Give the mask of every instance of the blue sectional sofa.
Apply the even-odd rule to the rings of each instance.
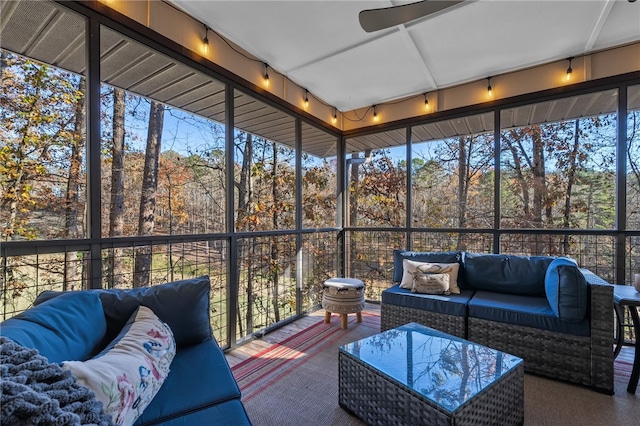
[[[580,269],[571,259],[542,256],[522,256],[460,252],[418,252],[394,250],[394,286],[383,291],[381,299],[381,329],[387,330],[409,322],[416,322],[524,358],[526,371],[591,387],[604,393],[613,394],[613,353],[612,349],[613,311],[613,286],[586,269]],[[416,293],[399,285],[403,277],[403,259],[415,262],[458,264],[458,280],[459,294],[432,294]]]
[[[129,290],[95,290],[64,292],[44,292],[37,299],[34,307],[0,324],[0,334],[23,348],[34,348],[55,367],[65,361],[100,360],[105,350],[123,341],[134,317],[140,306],[146,306],[171,329],[175,343],[175,354],[169,366],[169,373],[153,398],[135,421],[134,425],[251,425],[240,398],[240,392],[224,355],[212,334],[209,317],[210,307],[210,283],[208,277],[193,279]],[[3,369],[3,377],[10,373]]]

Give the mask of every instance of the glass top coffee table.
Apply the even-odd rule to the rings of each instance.
[[[524,367],[522,359],[415,323],[410,323],[346,345],[339,348],[339,403],[345,409],[370,424],[388,424],[471,425],[484,424],[519,425],[524,423],[524,397],[523,385]]]

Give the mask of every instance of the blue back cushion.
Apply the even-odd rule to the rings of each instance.
[[[393,253],[394,261],[394,265],[393,282],[399,282],[402,280],[403,272],[403,260],[406,259],[419,262],[444,263],[461,263],[461,253],[456,251],[450,252],[419,252],[396,249]],[[459,285],[460,284],[460,277],[459,280]]]
[[[64,293],[58,297],[35,306],[0,324],[0,334],[9,338],[23,346],[36,349],[51,362],[59,363],[66,360],[85,360],[89,358],[98,350],[105,335],[107,326],[101,302],[96,292],[77,291]]]
[[[580,321],[585,318],[587,310],[588,300],[588,285],[584,276],[574,261],[567,258],[556,258],[549,266],[546,272],[545,283],[545,288],[547,299],[555,316],[561,319],[569,321]]]
[[[208,339],[212,336],[209,313],[210,305],[210,281],[208,276],[177,281],[150,287],[127,290],[104,290],[100,296],[109,326],[109,333],[114,339],[140,304],[147,306],[163,321],[170,327],[173,333],[178,347],[196,344]],[[110,325],[117,324],[114,328]]]
[[[463,259],[465,288],[469,288],[474,290],[493,291],[500,293],[544,297],[545,293],[545,276],[547,268],[554,258],[547,256],[522,256],[499,254],[478,254],[464,252]]]
[[[210,304],[210,281],[208,275],[196,278],[183,280],[147,287],[130,289],[88,290],[84,292],[97,293],[101,300],[107,322],[107,332],[103,341],[103,346],[111,342],[120,332],[139,305],[147,306],[163,321],[170,327],[173,333],[178,347],[199,343],[212,337],[209,314]],[[44,300],[60,295],[60,292],[43,292],[34,303],[40,303]]]

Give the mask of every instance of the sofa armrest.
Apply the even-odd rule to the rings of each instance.
[[[589,270],[585,268],[579,268],[580,271],[584,276],[588,284],[593,285],[599,285],[612,286],[612,285],[594,273]]]
[[[588,270],[581,268],[580,270],[583,274],[588,284],[589,304],[589,315],[592,332],[595,330],[599,332],[606,332],[608,341],[608,345],[612,344],[613,316],[613,286],[600,277]]]
[[[614,362],[613,351],[613,330],[614,326],[613,301],[613,286],[600,277],[585,269],[580,269],[587,281],[590,300],[589,310],[591,333],[591,362],[592,386],[597,389],[609,394],[613,394],[613,366]]]

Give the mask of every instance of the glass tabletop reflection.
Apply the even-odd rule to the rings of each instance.
[[[411,323],[341,346],[340,350],[368,364],[383,374],[429,399],[450,411],[454,411],[460,406],[522,363],[522,359],[415,323]]]

